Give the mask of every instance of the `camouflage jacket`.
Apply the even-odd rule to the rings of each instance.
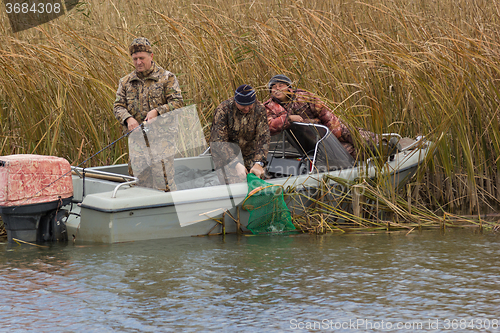
[[[139,123],[143,122],[148,112],[155,108],[160,115],[183,106],[183,100],[179,84],[175,75],[157,65],[154,62],[149,72],[145,78],[141,79],[136,70],[120,79],[115,101],[114,104],[114,115],[122,125],[125,132],[127,131],[126,119],[133,116]]]
[[[233,143],[238,145],[241,150],[245,166],[248,170],[252,167],[255,161],[266,163],[270,140],[269,127],[266,120],[266,112],[265,107],[261,103],[257,101],[253,110],[246,114],[237,109],[234,98],[230,98],[222,103],[216,108],[211,129],[210,144],[212,153],[216,167],[220,168],[222,163],[228,163],[235,158],[235,153],[229,145],[219,144],[222,143]]]
[[[267,118],[270,130],[272,136],[286,129],[290,126],[290,122],[289,115],[298,115],[302,117],[306,123],[312,123],[326,125],[334,135],[340,139],[342,135],[342,130],[349,130],[333,112],[326,106],[321,101],[318,97],[311,93],[303,90],[298,89],[293,92],[293,97],[289,102],[283,103],[276,99],[271,98],[264,103],[267,111]]]

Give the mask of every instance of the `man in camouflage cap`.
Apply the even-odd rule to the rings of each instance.
[[[149,121],[168,112],[183,106],[183,100],[179,84],[175,75],[157,65],[153,60],[153,54],[150,42],[145,37],[140,37],[133,40],[129,47],[129,53],[135,68],[133,72],[120,79],[114,106],[114,115],[122,126],[125,133],[135,130],[141,123]],[[173,152],[165,154],[172,157],[165,161],[161,161],[162,165],[159,172],[154,166],[149,168],[150,175],[136,175],[142,185],[168,191],[177,189],[173,178],[174,173],[173,164]],[[151,152],[134,151],[134,147],[129,147],[130,151],[129,166],[129,171],[132,176],[132,169],[149,170],[144,165],[150,160]],[[148,178],[157,176],[158,172],[164,177],[164,186],[154,185]],[[165,149],[173,149],[175,142],[170,142]],[[147,146],[149,145],[145,131],[144,137]],[[172,130],[176,131],[176,126],[173,126]],[[133,168],[136,164],[140,168]],[[171,136],[173,141],[175,136]]]
[[[256,98],[256,92],[251,86],[244,84],[237,88],[233,97],[223,102],[216,108],[211,129],[210,146],[216,169],[224,171],[224,177],[219,173],[220,180],[229,183],[245,181],[247,172],[253,173],[261,179],[264,175],[264,168],[267,163],[267,156],[269,148],[270,137],[265,108]],[[237,159],[240,152],[243,160]]]

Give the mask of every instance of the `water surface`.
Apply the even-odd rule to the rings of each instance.
[[[498,331],[500,315],[500,269],[498,264],[500,239],[496,234],[481,234],[468,230],[451,230],[444,232],[436,231],[384,234],[361,234],[314,236],[236,236],[174,239],[105,245],[53,245],[46,247],[0,243],[0,330],[12,332],[30,331],[45,332],[213,332],[217,331],[234,332],[334,331],[355,332],[378,331],[404,332],[413,331],[457,332]]]

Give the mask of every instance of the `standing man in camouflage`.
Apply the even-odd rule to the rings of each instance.
[[[260,178],[264,176],[270,140],[270,136],[265,107],[256,98],[256,92],[250,85],[244,84],[237,88],[233,97],[221,103],[215,110],[211,132],[210,141],[211,151],[216,169],[223,170],[226,176],[226,182],[230,183],[245,181],[247,172],[253,173]],[[236,158],[241,150],[243,161]]]
[[[153,54],[150,42],[145,37],[140,37],[133,40],[129,48],[129,53],[135,68],[133,72],[120,79],[114,106],[114,115],[122,126],[125,133],[135,130],[141,123],[150,121],[163,114],[183,106],[183,100],[179,84],[175,75],[157,65],[153,60]],[[134,147],[129,147],[130,151],[129,166],[129,171],[131,175],[133,166],[141,166],[136,169],[145,170],[142,175],[136,175],[140,180],[139,184],[144,186],[151,187],[166,191],[176,190],[174,179],[173,152],[167,161],[161,160],[161,170],[155,170],[155,165],[143,166],[151,160],[151,152],[133,151]],[[158,186],[158,182],[151,181],[159,172],[164,178],[163,185]],[[149,144],[145,131],[144,138],[149,149]],[[173,147],[166,147],[166,149],[173,149]]]

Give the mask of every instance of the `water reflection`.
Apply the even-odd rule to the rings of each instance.
[[[61,331],[202,331],[289,331],[296,325],[330,320],[335,323],[363,320],[376,322],[423,322],[439,319],[442,326],[445,319],[498,319],[500,270],[495,260],[500,253],[498,236],[475,234],[468,230],[452,230],[443,234],[438,232],[350,235],[271,237],[262,236],[190,238],[96,246],[54,245],[45,249],[1,244],[0,273],[0,320],[2,327],[14,330]],[[351,327],[334,331],[367,331],[361,327],[356,330]]]

